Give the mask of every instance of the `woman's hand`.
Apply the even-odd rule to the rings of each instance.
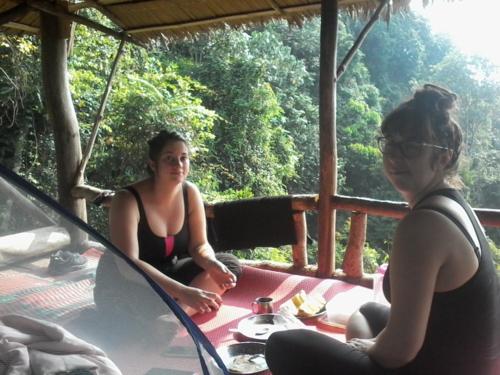
[[[376,340],[375,338],[371,339],[366,339],[354,338],[346,342],[346,344],[357,350],[359,350],[363,352],[366,352],[375,344]]]
[[[190,307],[200,313],[206,313],[211,311],[218,310],[222,302],[222,298],[218,294],[197,288],[190,287],[186,287],[178,296],[179,302],[180,302]]]
[[[217,260],[213,260],[210,264],[206,269],[206,271],[219,286],[223,289],[230,289],[236,286],[236,276],[221,262]]]

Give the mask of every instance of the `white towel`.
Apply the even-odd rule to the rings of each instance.
[[[61,372],[67,372],[77,370],[87,370],[90,374],[103,375],[122,375],[120,371],[101,349],[76,337],[57,324],[18,315],[6,315],[0,318],[0,375],[24,375],[28,374],[39,375],[54,375]]]

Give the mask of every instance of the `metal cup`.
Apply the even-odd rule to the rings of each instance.
[[[273,298],[269,297],[259,297],[254,301],[252,303],[252,310],[254,314],[264,314],[273,313]]]

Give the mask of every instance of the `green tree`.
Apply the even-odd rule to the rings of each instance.
[[[231,31],[220,31],[193,42],[176,46],[176,53],[184,58],[183,72],[192,76],[208,87],[209,91],[201,94],[204,103],[221,117],[214,124],[214,138],[211,161],[218,168],[216,172],[221,190],[241,190],[249,187],[254,195],[271,195],[282,194],[285,190],[285,182],[295,175],[295,165],[298,159],[292,138],[283,125],[284,121],[283,110],[280,106],[276,92],[266,76],[269,65],[265,60],[260,59],[250,43],[251,38],[250,34]]]
[[[39,50],[39,45],[37,39],[30,37],[23,37],[0,35],[0,42],[0,163],[22,175],[28,180],[48,193],[55,194],[56,190],[52,183],[53,179],[53,171],[55,167],[54,146],[51,127],[47,120],[42,96]]]

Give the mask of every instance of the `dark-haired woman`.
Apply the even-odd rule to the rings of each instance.
[[[178,301],[181,307],[190,315],[217,310],[222,302],[221,295],[227,290],[235,286],[241,270],[237,258],[227,253],[215,254],[207,240],[205,212],[201,195],[196,186],[186,180],[190,169],[189,150],[186,140],[176,132],[162,131],[149,141],[149,154],[148,167],[150,177],[135,183],[114,195],[110,211],[110,233],[111,241],[166,292]],[[103,310],[117,309],[114,302],[120,299],[120,292],[113,288],[106,288],[112,278],[122,276],[110,256],[100,262],[96,277],[96,287],[94,293],[97,306]],[[125,301],[132,312],[145,301]],[[134,285],[125,282],[122,287],[124,296],[129,294]],[[117,306],[123,306],[123,300]]]
[[[493,375],[500,356],[500,287],[486,237],[474,213],[456,189],[458,159],[462,148],[462,135],[459,127],[450,114],[456,99],[454,94],[434,85],[425,85],[412,99],[402,104],[384,119],[379,144],[383,157],[385,174],[394,187],[409,204],[411,211],[398,225],[394,238],[389,267],[384,278],[384,292],[391,305],[390,309],[374,303],[366,304],[350,318],[346,333],[347,343],[342,343],[324,335],[308,331],[290,331],[272,334],[267,343],[266,357],[273,375],[318,374],[340,375],[351,374]]]

